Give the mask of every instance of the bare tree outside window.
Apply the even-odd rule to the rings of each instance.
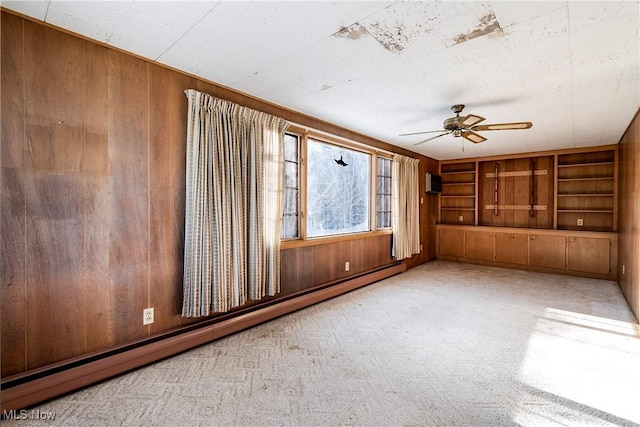
[[[309,138],[307,152],[307,233],[309,237],[367,231],[370,230],[369,210],[370,168],[370,154],[326,143]]]

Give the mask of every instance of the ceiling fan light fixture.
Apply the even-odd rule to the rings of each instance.
[[[462,136],[462,130],[460,129],[455,129],[453,132],[453,136],[455,137],[459,137]]]

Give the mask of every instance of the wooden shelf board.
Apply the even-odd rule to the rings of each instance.
[[[599,166],[604,165],[614,165],[614,161],[606,161],[604,162],[598,162],[584,163],[564,164],[558,164],[558,168],[579,167]]]
[[[473,171],[449,171],[441,172],[441,175],[448,175],[465,174],[474,174],[476,173],[475,170],[471,170]]]
[[[475,182],[443,182],[442,185],[475,185]]]
[[[557,209],[558,213],[607,213],[605,214],[613,213],[613,210],[599,210],[579,209]]]
[[[558,197],[614,197],[613,193],[568,193],[566,194],[558,194]]]
[[[441,193],[441,197],[444,198],[475,198],[475,196],[473,195],[442,195]]]
[[[454,208],[442,207],[441,210],[446,211],[473,211],[476,209],[472,208]]]
[[[558,178],[557,182],[568,182],[587,181],[610,180],[611,180],[615,179],[613,178],[615,177],[584,177],[580,178]]]

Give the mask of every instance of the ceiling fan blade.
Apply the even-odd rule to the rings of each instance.
[[[472,129],[474,131],[479,131],[500,130],[511,130],[524,129],[528,129],[532,127],[532,122],[517,122],[515,123],[507,123],[491,124],[474,126]]]
[[[399,136],[407,136],[414,135],[431,133],[442,132],[446,132],[446,130],[442,129],[440,130],[427,131],[411,133],[400,134]]]
[[[433,140],[442,136],[447,135],[451,133],[453,133],[449,131],[446,131],[446,132],[436,136],[420,141],[414,144],[414,146],[419,145],[426,142]]]
[[[466,139],[474,143],[480,143],[485,141],[488,139],[472,131],[462,131],[461,135]]]
[[[485,118],[476,115],[470,114],[469,114],[460,121],[460,126],[466,128],[473,126],[480,122],[485,120]]]

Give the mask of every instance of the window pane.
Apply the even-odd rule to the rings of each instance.
[[[307,233],[310,237],[348,233],[370,230],[369,213],[370,163],[370,155],[365,153],[309,139],[308,143],[307,180]]]
[[[285,189],[284,190],[284,206],[281,238],[286,239],[299,238],[299,232],[299,145],[300,139],[299,135],[285,133],[284,142],[284,161],[285,159],[284,171],[285,175],[284,180]]]
[[[377,228],[387,228],[391,227],[391,166],[392,162],[391,159],[380,157],[378,159],[377,187],[376,215],[377,219],[376,224]]]
[[[285,188],[299,188],[298,168],[298,164],[293,162],[285,161]]]

